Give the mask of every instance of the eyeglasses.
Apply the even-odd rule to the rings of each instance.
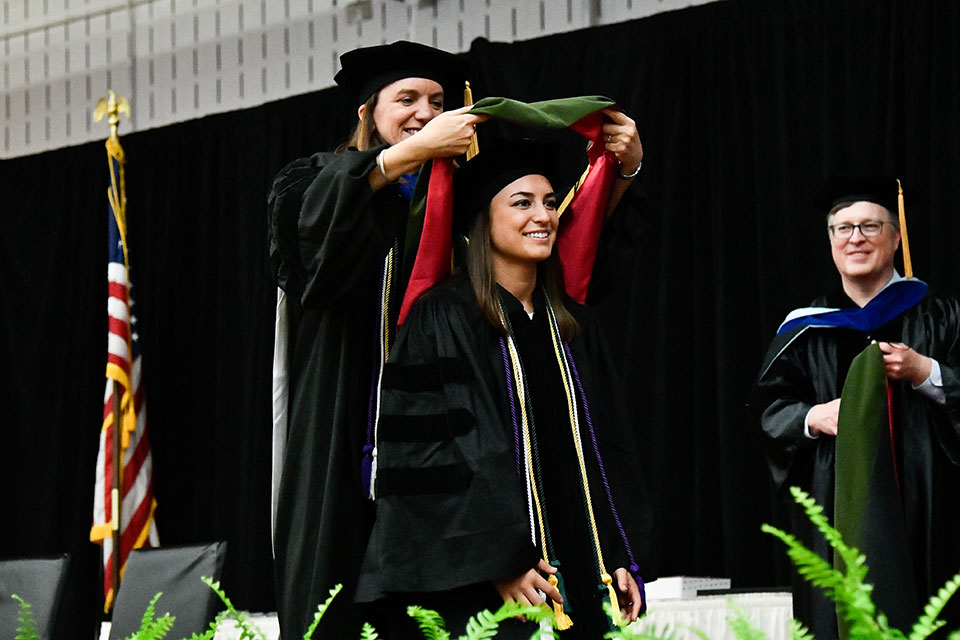
[[[848,239],[852,237],[854,230],[859,229],[861,233],[864,237],[875,237],[880,235],[884,224],[893,224],[889,222],[879,221],[865,221],[858,224],[853,224],[843,223],[835,225],[829,225],[828,228],[833,237],[841,239]]]

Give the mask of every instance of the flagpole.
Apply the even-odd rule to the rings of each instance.
[[[122,565],[121,517],[122,513],[122,441],[123,415],[121,405],[123,390],[117,379],[112,379],[112,425],[113,473],[111,493],[111,508],[112,566],[112,577],[113,583],[112,600],[106,604],[112,608],[119,589]],[[100,98],[95,107],[93,117],[97,123],[106,115],[110,129],[110,134],[106,144],[108,151],[108,162],[111,174],[114,170],[110,149],[119,146],[119,140],[117,132],[121,112],[130,117],[130,108],[127,100],[110,89],[106,98]],[[122,184],[114,184],[114,188],[118,190],[114,207],[125,207]],[[132,366],[132,352],[128,338],[128,354]],[[121,229],[125,226],[125,221],[118,225]],[[124,253],[126,257],[126,247]]]

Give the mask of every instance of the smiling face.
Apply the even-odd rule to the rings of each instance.
[[[526,175],[512,182],[498,192],[490,202],[490,246],[495,267],[509,264],[533,266],[549,257],[555,241],[558,220],[557,207],[557,198],[549,181],[543,175]]]
[[[393,145],[415,134],[428,122],[443,111],[443,90],[441,85],[435,81],[423,78],[405,78],[385,86],[379,91],[378,98],[373,114],[374,125],[382,140],[388,144]],[[365,106],[361,106],[358,115],[362,119]]]
[[[880,234],[872,237],[865,237],[859,229],[855,229],[849,238],[840,238],[831,234],[830,239],[833,260],[844,282],[859,282],[885,281],[892,277],[894,266],[894,257],[900,241],[900,232],[894,224],[888,211],[884,207],[871,202],[859,201],[837,211],[828,218],[828,225],[834,226],[842,224],[856,225],[869,221],[883,222]]]

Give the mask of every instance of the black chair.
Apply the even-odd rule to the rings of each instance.
[[[139,629],[144,612],[152,598],[159,592],[163,593],[156,605],[157,617],[168,612],[176,618],[168,637],[181,638],[206,631],[218,612],[224,608],[217,594],[200,580],[203,575],[219,581],[225,557],[226,542],[216,542],[203,545],[134,550],[130,553],[113,610],[110,634],[110,640],[126,638]]]
[[[31,612],[41,638],[50,638],[54,632],[69,565],[69,555],[65,554],[60,556],[4,560],[0,562],[0,638],[12,638],[16,637],[19,619],[20,605],[11,595],[16,594],[31,606]]]

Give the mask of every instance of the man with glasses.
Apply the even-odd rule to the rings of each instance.
[[[832,181],[825,190],[826,233],[842,287],[787,316],[765,359],[750,402],[759,415],[770,468],[778,490],[797,485],[812,495],[828,515],[834,514],[835,450],[841,394],[852,360],[874,341],[879,345],[889,385],[889,429],[883,431],[895,472],[886,498],[894,505],[904,550],[882,528],[866,529],[861,548],[867,552],[868,580],[875,583],[874,603],[888,615],[891,625],[908,632],[926,600],[960,569],[960,306],[955,298],[931,295],[924,282],[898,274],[893,261],[901,240],[897,210],[898,181],[891,179],[841,179]],[[817,640],[837,638],[836,608],[821,592],[794,576],[794,616],[809,626]],[[798,509],[791,512],[791,531],[823,558],[831,559],[828,544]],[[957,602],[946,613],[949,630],[960,627]]]

